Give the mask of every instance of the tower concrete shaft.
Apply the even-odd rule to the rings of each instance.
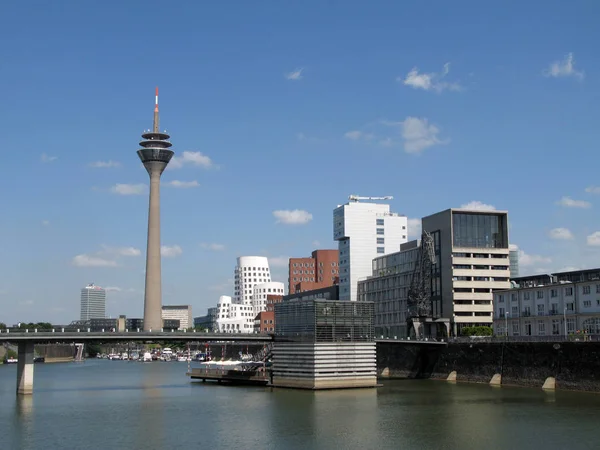
[[[160,177],[174,154],[169,148],[173,145],[168,140],[170,136],[164,132],[158,131],[158,89],[157,87],[154,117],[153,130],[146,132],[142,135],[143,141],[140,142],[141,149],[137,153],[148,173],[150,178],[150,185],[148,223],[144,309],[144,331],[160,331],[162,325],[161,254],[160,229]]]

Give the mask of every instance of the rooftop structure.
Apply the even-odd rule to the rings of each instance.
[[[158,86],[156,90],[153,129],[142,134],[142,140],[139,144],[142,148],[137,152],[140,159],[149,174],[150,183],[146,268],[144,306],[144,330],[160,329],[162,324],[161,313],[162,298],[161,277],[160,228],[160,178],[167,165],[175,153],[169,149],[172,145],[169,140],[170,136],[164,132],[159,132]]]

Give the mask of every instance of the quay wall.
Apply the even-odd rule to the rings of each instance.
[[[542,387],[547,377],[555,377],[557,389],[591,391],[600,392],[600,342],[491,342],[474,342],[450,343],[446,346],[440,346],[423,344],[377,343],[377,368],[379,377],[402,378],[428,378],[445,380],[452,372],[456,372],[456,381],[489,383],[495,374],[502,374],[502,384],[536,387]]]

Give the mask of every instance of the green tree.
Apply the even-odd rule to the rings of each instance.
[[[1,330],[5,330],[7,327],[5,323],[0,322],[0,328]]]

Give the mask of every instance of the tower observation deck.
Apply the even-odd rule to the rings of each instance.
[[[150,177],[150,185],[146,266],[144,309],[144,331],[158,330],[162,328],[161,256],[160,251],[160,177],[174,154],[170,149],[172,145],[169,140],[170,136],[165,132],[159,132],[158,88],[156,88],[154,119],[152,131],[147,131],[142,134],[142,140],[139,144],[142,148],[137,151],[139,157]]]

